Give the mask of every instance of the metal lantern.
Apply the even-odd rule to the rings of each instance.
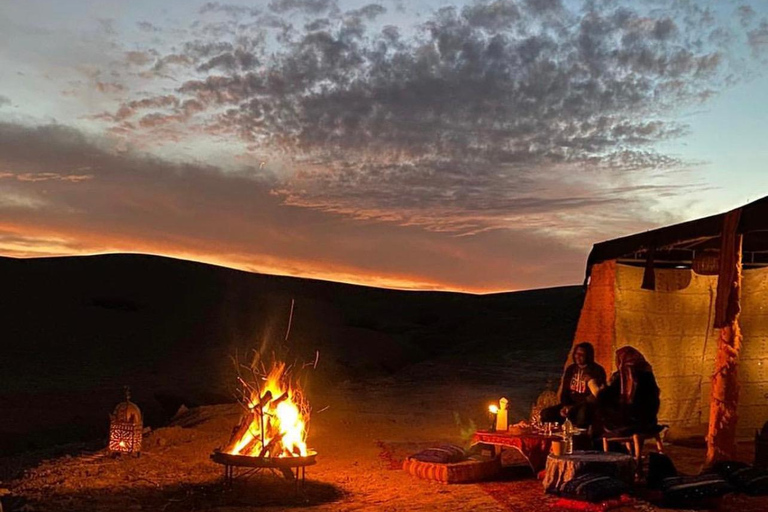
[[[130,401],[130,391],[126,386],[125,391],[126,400],[115,407],[114,413],[110,415],[109,451],[113,453],[123,453],[140,454],[143,429],[142,417],[141,412],[137,405]]]

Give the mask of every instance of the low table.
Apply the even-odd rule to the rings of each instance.
[[[576,451],[571,454],[557,456],[550,454],[546,460],[546,470],[543,485],[546,492],[551,493],[557,493],[561,488],[563,484],[585,473],[596,473],[614,477],[625,482],[630,485],[634,483],[635,461],[631,455],[613,452],[591,451]]]
[[[524,457],[535,474],[545,468],[552,441],[563,439],[558,435],[546,436],[532,431],[528,433],[500,432],[493,432],[485,430],[479,430],[473,434],[472,444],[490,445],[492,451],[492,455],[495,455],[495,447],[502,449],[506,447],[515,449]]]

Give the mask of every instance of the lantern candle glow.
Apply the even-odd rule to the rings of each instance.
[[[498,407],[494,404],[493,404],[488,407],[490,419],[490,425],[489,430],[491,431],[495,431],[496,427],[496,416],[498,412]]]
[[[130,392],[126,386],[125,391],[126,397],[125,401],[118,404],[110,418],[109,441],[108,450],[113,453],[128,453],[140,455],[143,430],[142,416],[140,410],[137,405],[130,401]]]

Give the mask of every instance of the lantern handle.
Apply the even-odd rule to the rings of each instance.
[[[126,385],[125,384],[124,389],[126,400],[126,401],[130,401],[130,395],[131,397],[130,391],[130,387]]]

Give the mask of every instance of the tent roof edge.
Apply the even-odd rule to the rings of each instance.
[[[659,248],[667,247],[672,248],[676,245],[698,239],[716,237],[720,236],[725,215],[730,212],[726,212],[706,217],[609,240],[594,244],[587,261],[587,276],[592,265],[604,261],[618,258],[654,247]],[[743,234],[753,231],[768,230],[768,196],[740,207],[742,211],[738,229],[738,233]],[[729,211],[734,211],[740,209],[736,208]]]

